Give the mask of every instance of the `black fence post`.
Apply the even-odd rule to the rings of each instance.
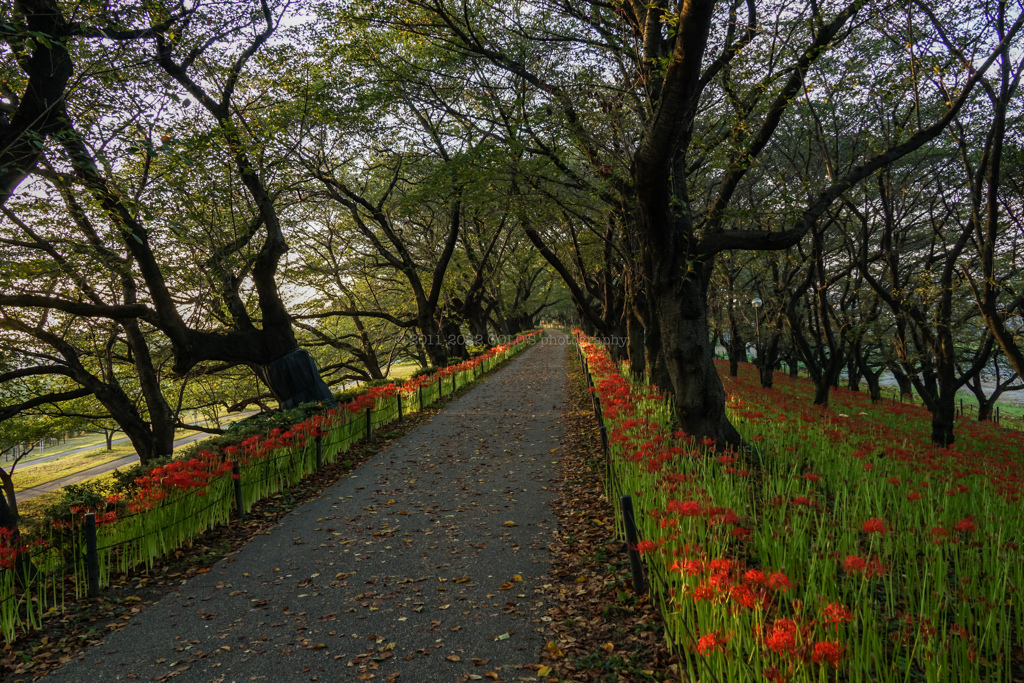
[[[397,396],[398,421],[402,421],[403,417],[402,394],[400,389]]]
[[[86,559],[87,579],[88,583],[87,590],[88,597],[95,598],[99,596],[99,570],[95,513],[87,513],[85,517],[85,526],[84,530],[86,547]]]
[[[323,455],[322,434],[317,433],[315,437],[315,448],[316,464],[316,468],[319,469],[323,466]]]
[[[366,423],[366,440],[369,441],[372,439],[372,409],[368,406],[365,413]]]
[[[423,389],[422,384],[418,388],[418,396],[419,410],[422,410],[424,408],[423,401]]]
[[[240,473],[240,467],[238,461],[232,461],[232,475],[235,503],[237,515],[239,520],[244,520],[245,516],[242,493],[242,489]],[[317,436],[318,454],[319,452],[319,436]]]
[[[640,555],[637,547],[638,541],[638,536],[635,524],[633,504],[630,495],[621,496],[621,505],[626,535],[627,548],[630,562],[634,592],[639,595],[645,588],[642,565],[640,559]]]

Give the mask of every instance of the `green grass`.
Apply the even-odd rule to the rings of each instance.
[[[45,493],[30,499],[18,502],[19,524],[23,530],[33,525],[42,522],[45,509],[61,500],[63,493],[62,489],[53,492]],[[111,483],[113,479],[113,472],[108,472],[89,479],[90,482],[98,482]]]
[[[415,362],[405,362],[391,365],[388,379],[394,380],[407,379],[415,372],[420,369],[420,365]]]
[[[16,491],[20,491],[53,481],[134,453],[134,449],[130,443],[122,443],[109,451],[104,448],[63,457],[50,461],[30,464],[26,467],[23,462],[16,468],[14,478]],[[197,433],[196,431],[182,429],[176,431],[173,439],[177,440]],[[223,424],[239,419],[236,415],[229,420],[221,420]]]
[[[129,444],[122,444],[109,451],[101,450],[67,456],[50,461],[40,463],[24,468],[16,468],[14,476],[15,490],[20,491],[47,483],[59,478],[71,475],[124,457],[134,453],[134,448]]]

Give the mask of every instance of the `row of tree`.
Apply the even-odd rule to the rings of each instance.
[[[145,459],[167,454],[192,381],[227,372],[253,381],[240,403],[272,397],[285,407],[307,400],[331,401],[329,383],[382,377],[397,358],[440,366],[466,354],[465,342],[519,331],[564,297],[586,330],[618,339],[613,352],[674,397],[681,427],[724,446],[737,443],[713,360],[716,339],[740,340],[734,299],[763,298],[765,371],[784,352],[806,364],[824,392],[842,368],[873,383],[883,367],[908,378],[935,414],[934,440],[952,442],[951,396],[998,357],[1021,373],[1020,149],[1021,6],[1002,0],[778,0],[538,1],[496,5],[484,0],[427,0],[287,3],[273,0],[18,0],[0,28],[0,236],[5,258],[0,284],[2,418],[49,406],[92,400],[127,433]]]

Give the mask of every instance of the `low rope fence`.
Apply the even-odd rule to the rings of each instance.
[[[310,418],[284,431],[275,429],[215,453],[204,451],[189,461],[174,461],[139,478],[139,491],[129,499],[109,498],[107,513],[75,509],[73,522],[50,524],[40,536],[20,539],[13,532],[0,530],[0,634],[8,644],[20,633],[39,628],[46,613],[60,611],[68,601],[95,596],[110,583],[111,574],[153,569],[154,562],[193,542],[200,534],[235,517],[243,518],[258,501],[282,492],[326,464],[334,463],[358,442],[372,439],[375,432],[431,405],[490,372],[532,344],[540,330],[464,362],[444,368],[415,382],[371,388],[353,401]]]

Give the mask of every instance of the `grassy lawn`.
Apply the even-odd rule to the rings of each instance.
[[[87,453],[71,455],[23,468],[16,468],[14,478],[16,491],[27,489],[121,458],[134,453],[133,447],[129,444],[123,444],[115,447],[110,451],[100,450]]]
[[[415,362],[406,362],[392,365],[387,379],[396,380],[402,380],[409,377],[420,368],[419,364]]]
[[[131,444],[126,442],[116,446],[110,451],[105,450],[105,447],[89,452],[65,456],[54,460],[32,464],[25,466],[23,462],[15,471],[15,481],[16,491],[34,487],[129,455],[135,451]],[[196,434],[194,430],[178,430],[175,434],[175,440]],[[228,420],[222,420],[223,425],[240,418],[234,416]]]
[[[62,496],[62,491],[58,491],[42,494],[31,499],[18,501],[20,520],[19,524],[24,529],[42,521],[43,511],[48,507],[58,502]],[[113,473],[109,472],[89,479],[93,482],[108,482],[113,480]]]
[[[64,442],[56,446],[50,446],[43,449],[35,448],[28,456],[21,460],[20,466],[30,463],[41,458],[48,457],[80,448],[87,447],[105,447],[106,442],[105,438],[102,434],[92,433],[88,433],[69,438]],[[115,440],[125,436],[120,432],[116,432],[112,438]]]

